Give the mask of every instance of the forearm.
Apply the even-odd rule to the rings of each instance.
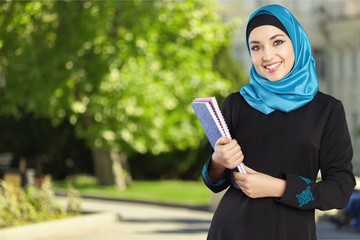
[[[207,187],[213,191],[214,193],[219,192],[227,188],[230,184],[229,173],[227,169],[226,168],[222,174],[222,177],[214,179],[213,177],[219,177],[214,175],[210,176],[210,172],[209,170],[210,166],[209,165],[212,160],[210,157],[207,162],[204,165],[202,171],[202,176],[203,180]]]
[[[286,174],[287,184],[286,189],[283,195],[279,200],[283,204],[302,209],[315,209],[326,210],[345,207],[353,191],[355,184],[351,174],[343,172],[335,175],[338,176],[332,176],[328,173],[331,177],[328,178],[318,182],[308,179],[304,177],[291,174]]]
[[[273,181],[272,185],[271,183],[272,189],[272,193],[268,194],[271,196],[269,197],[274,197],[281,198],[283,195],[285,191],[286,185],[286,181],[282,179],[276,178],[274,178]]]
[[[210,158],[208,170],[208,174],[211,179],[215,181],[219,180],[223,178],[225,174],[225,168],[217,163],[211,159]]]

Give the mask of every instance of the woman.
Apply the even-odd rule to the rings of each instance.
[[[338,100],[319,91],[315,63],[311,53],[311,48],[308,37],[299,23],[287,9],[278,5],[268,5],[257,10],[250,16],[246,31],[247,46],[252,60],[252,67],[250,73],[250,83],[226,98],[221,108],[230,130],[233,140],[224,137],[219,139],[211,156],[204,166],[202,174],[205,183],[214,193],[228,188],[215,213],[208,234],[208,240],[218,239],[223,240],[235,239],[254,240],[280,240],[285,239],[298,240],[316,239],[316,231],[314,215],[314,209],[326,210],[345,207],[355,186],[355,181],[352,169],[352,148],[342,103]],[[247,174],[232,170],[243,161]],[[318,171],[323,178],[317,182]]]

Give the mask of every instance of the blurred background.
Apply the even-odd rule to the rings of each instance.
[[[72,175],[88,174],[96,177],[99,184],[115,186],[124,190],[135,179],[167,179],[198,180],[202,166],[209,150],[209,146],[199,123],[194,114],[190,104],[194,97],[215,95],[221,98],[227,95],[230,91],[239,89],[245,78],[240,62],[235,61],[230,50],[232,32],[237,28],[235,21],[224,23],[218,13],[219,7],[212,1],[191,0],[187,1],[152,1],[130,0],[126,1],[8,1],[0,3],[0,157],[2,176],[23,185],[44,175],[51,175],[54,180],[60,180]]]
[[[261,1],[213,0],[159,1],[130,0],[126,1],[5,1],[0,3],[0,159],[1,178],[12,177],[22,186],[41,176],[50,175],[56,180],[63,180],[70,176],[83,174],[94,176],[98,183],[125,189],[135,180],[199,180],[202,166],[209,154],[209,144],[190,104],[195,97],[216,96],[220,104],[229,93],[238,91],[243,84],[247,83],[250,63],[244,40],[244,29],[249,14],[261,5],[277,2],[283,5],[293,12],[308,33],[316,60],[322,91],[333,95],[344,103],[354,148],[354,168],[356,175],[360,176],[360,129],[360,94],[360,1],[350,0],[323,0]]]

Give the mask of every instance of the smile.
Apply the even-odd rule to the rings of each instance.
[[[281,62],[276,63],[267,65],[264,66],[264,68],[269,72],[273,72],[277,70],[281,64]]]

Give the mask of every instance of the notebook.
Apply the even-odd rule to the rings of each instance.
[[[198,118],[213,149],[215,148],[215,143],[220,137],[225,136],[231,138],[230,132],[223,116],[220,110],[219,106],[215,97],[206,97],[204,98],[196,98],[192,103],[192,107],[196,114]],[[246,172],[242,163],[236,170],[243,173],[247,173]]]

